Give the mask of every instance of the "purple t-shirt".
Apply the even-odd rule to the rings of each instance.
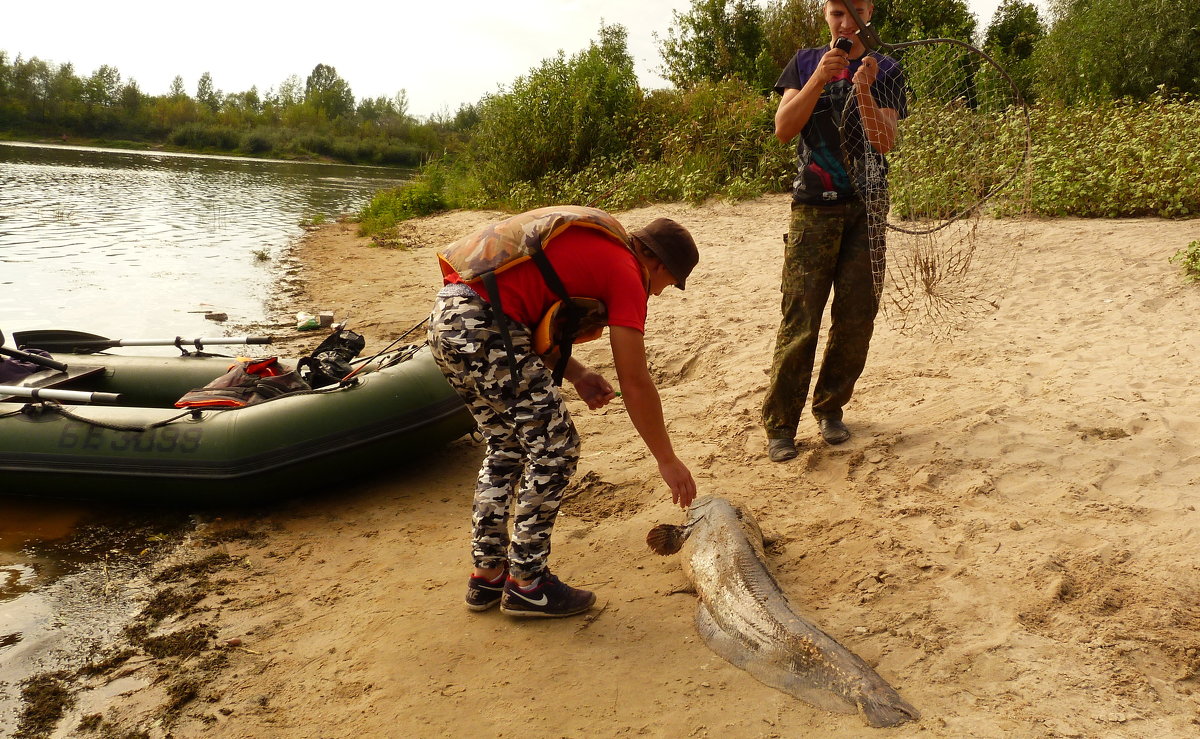
[[[848,137],[843,145],[842,130],[861,131],[857,107],[853,102],[846,104],[853,94],[851,79],[861,65],[861,59],[851,59],[849,68],[825,86],[809,119],[798,138],[797,152],[798,172],[793,188],[793,201],[808,204],[832,204],[852,198],[866,185],[863,180],[867,167],[848,165],[865,156],[873,159],[886,176],[886,159],[864,143],[862,136]],[[880,66],[871,91],[878,107],[895,109],[900,119],[907,115],[904,74],[898,63],[889,57],[870,52]],[[802,89],[829,48],[829,46],[798,50],[775,84],[775,91],[782,95],[786,89]]]

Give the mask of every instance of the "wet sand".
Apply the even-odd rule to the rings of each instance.
[[[1010,267],[995,277],[996,305],[944,341],[905,335],[881,319],[866,372],[845,417],[855,436],[845,446],[825,447],[808,421],[800,429],[801,456],[785,465],[768,462],[758,418],[778,313],[779,236],[786,228],[787,196],[771,196],[748,202],[653,206],[618,215],[632,228],[666,215],[692,228],[703,257],[686,290],[651,301],[647,346],[675,443],[704,492],[738,498],[778,541],[770,565],[797,608],[870,664],[924,714],[921,722],[890,731],[895,736],[1193,736],[1200,720],[1200,575],[1195,564],[1200,498],[1199,286],[1185,283],[1169,257],[1199,235],[1196,221],[1120,220],[987,221],[979,225],[981,242]],[[470,736],[862,736],[862,718],[826,713],[763,685],[710,652],[698,638],[679,560],[650,554],[643,537],[654,523],[682,521],[619,402],[595,412],[567,393],[585,444],[582,461],[556,528],[553,564],[565,580],[596,589],[599,605],[588,617],[531,624],[463,608],[471,489],[483,447],[468,437],[371,481],[212,522],[161,566],[207,562],[158,585],[179,596],[145,627],[150,635],[190,630],[206,637],[201,649],[137,657],[76,681],[78,703],[60,725],[60,736],[75,735],[79,726],[179,737]],[[332,310],[376,347],[425,318],[440,276],[432,251],[500,214],[455,211],[416,221],[405,230],[406,249],[373,248],[345,223],[314,230],[298,248],[298,283],[280,294],[291,310]],[[612,376],[611,359],[602,341],[580,347],[579,358]],[[285,355],[312,348],[315,337],[299,333],[278,347]]]

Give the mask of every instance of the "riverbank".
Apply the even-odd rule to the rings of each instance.
[[[1200,295],[1166,259],[1196,237],[1196,221],[1131,220],[980,223],[981,244],[1012,259],[996,307],[942,343],[905,335],[881,320],[868,367],[845,417],[855,435],[844,447],[825,447],[809,422],[800,431],[801,456],[787,465],[768,462],[758,419],[778,311],[779,236],[786,227],[786,195],[733,204],[661,205],[619,214],[632,227],[666,215],[691,227],[703,257],[686,290],[651,301],[647,346],[675,443],[705,492],[744,500],[777,543],[770,559],[781,585],[802,611],[871,664],[925,715],[921,722],[890,732],[897,736],[1187,736],[1200,718],[1200,578],[1195,565],[1200,475],[1200,338],[1194,330]],[[827,714],[763,685],[710,652],[698,638],[678,559],[656,557],[643,544],[650,526],[680,519],[619,402],[593,412],[568,393],[584,442],[583,460],[556,528],[554,566],[566,581],[597,589],[601,604],[588,617],[530,624],[463,608],[470,492],[482,448],[462,438],[428,459],[345,490],[325,491],[264,511],[221,514],[163,566],[155,617],[142,636],[184,635],[154,657],[148,647],[81,680],[77,706],[60,724],[61,735],[138,730],[154,737],[491,736],[862,736],[865,725],[859,717]],[[298,246],[300,300],[367,335],[369,351],[424,319],[440,279],[433,250],[501,214],[453,211],[409,223],[401,232],[402,249],[373,248],[346,223],[317,228]],[[581,346],[579,357],[611,377],[611,360],[601,342]],[[312,348],[314,337],[300,333],[277,347],[285,355]]]

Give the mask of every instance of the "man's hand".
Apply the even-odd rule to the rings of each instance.
[[[846,52],[835,48],[825,52],[818,64],[813,76],[817,79],[822,86],[828,83],[849,67],[849,58]]]
[[[669,462],[659,463],[659,470],[663,479],[671,489],[672,495],[672,502],[686,508],[691,505],[696,496],[697,488],[690,471],[679,459]]]
[[[581,398],[591,410],[603,407],[616,397],[613,386],[601,375],[590,369],[586,369],[576,377],[571,379],[573,385]]]
[[[856,72],[852,80],[855,85],[864,85],[869,87],[876,79],[878,72],[878,61],[873,57],[867,55],[862,58],[862,64]]]

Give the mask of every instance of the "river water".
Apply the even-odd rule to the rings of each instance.
[[[221,327],[204,318],[204,312],[226,313],[231,323],[255,323],[266,318],[266,300],[279,274],[289,245],[304,232],[300,222],[334,218],[340,213],[358,210],[376,190],[399,185],[408,174],[403,170],[166,153],[0,143],[0,327],[6,334],[25,329],[73,329],[115,338],[152,338],[222,334]]]
[[[362,207],[376,190],[402,185],[409,173],[401,170],[224,157],[0,142],[0,331],[68,329],[127,339],[226,335],[225,325],[268,322],[271,291],[286,269],[288,250],[303,233],[302,221],[329,220]],[[139,561],[160,542],[191,525],[190,511],[91,510],[57,503],[13,502],[0,494],[0,736],[14,725],[22,678],[80,658],[118,633],[123,619],[138,610],[136,582]],[[205,313],[226,313],[228,322],[206,320]]]

